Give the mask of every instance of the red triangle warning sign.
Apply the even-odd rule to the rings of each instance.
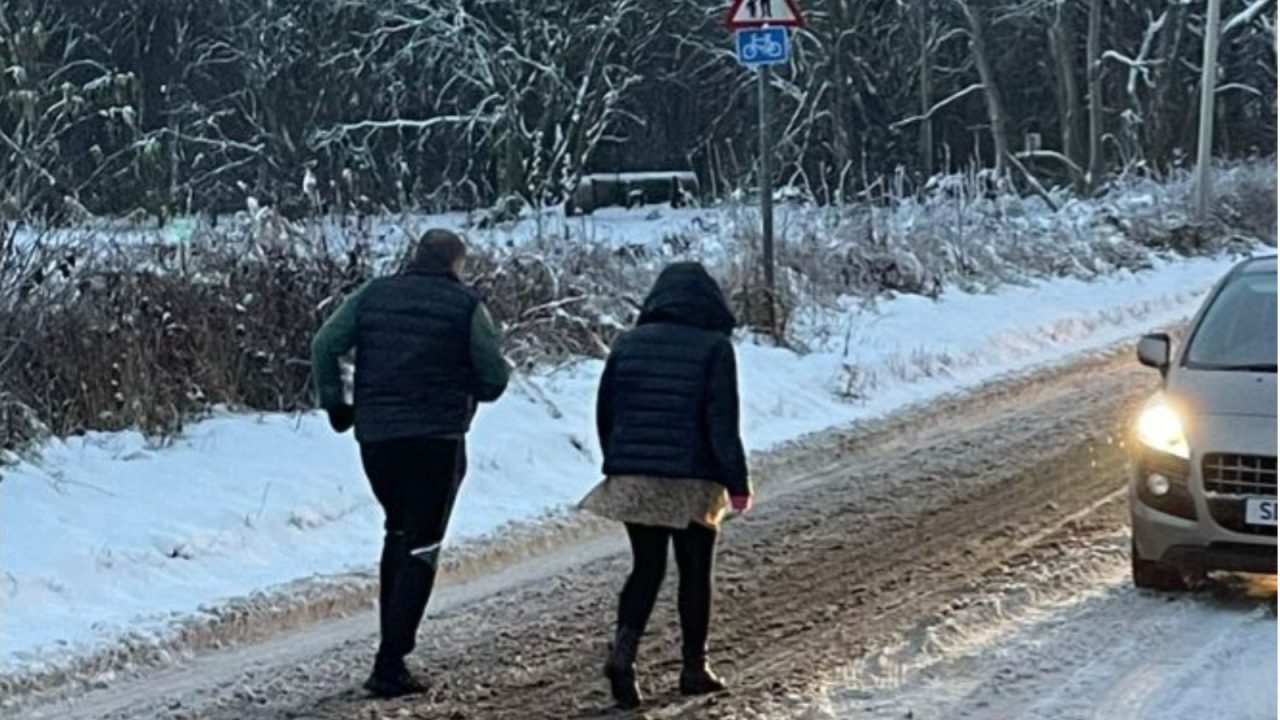
[[[756,27],[767,25],[774,26],[800,26],[804,24],[804,18],[794,0],[734,0],[726,17],[726,24],[733,29]]]

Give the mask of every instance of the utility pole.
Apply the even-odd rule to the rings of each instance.
[[[773,227],[772,169],[772,144],[770,138],[768,103],[768,97],[770,66],[765,64],[758,67],[758,82],[760,173],[762,228],[762,247],[764,267],[765,292],[768,305],[766,315],[770,334],[778,334]]]
[[[1196,187],[1196,215],[1202,219],[1207,217],[1212,196],[1211,179],[1211,166],[1214,128],[1214,123],[1220,30],[1221,0],[1207,0],[1207,19],[1204,33],[1203,60],[1197,156]]]

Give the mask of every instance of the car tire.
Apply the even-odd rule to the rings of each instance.
[[[1144,559],[1139,554],[1134,542],[1131,547],[1132,577],[1136,588],[1172,592],[1189,590],[1189,586],[1181,570],[1176,566],[1157,561]]]

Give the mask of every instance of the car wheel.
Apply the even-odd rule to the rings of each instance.
[[[1165,591],[1184,591],[1190,589],[1180,569],[1175,566],[1158,561],[1148,560],[1140,557],[1135,542],[1131,547],[1132,576],[1134,584],[1137,588]]]

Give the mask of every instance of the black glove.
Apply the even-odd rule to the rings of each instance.
[[[349,404],[344,403],[326,409],[330,424],[334,431],[338,433],[344,433],[353,427],[355,420],[355,408]]]

